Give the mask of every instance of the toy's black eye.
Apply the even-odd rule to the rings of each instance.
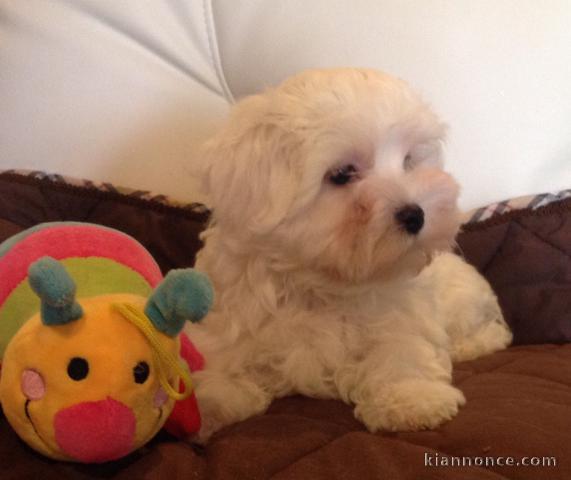
[[[354,165],[350,164],[335,169],[331,171],[327,174],[327,179],[335,185],[340,186],[344,185],[352,181],[357,178],[358,173],[357,169]]]
[[[80,381],[87,377],[89,370],[89,366],[88,362],[84,358],[78,357],[74,357],[69,361],[67,369],[67,373],[70,378],[75,381]]]
[[[146,381],[149,376],[150,370],[149,366],[145,361],[141,361],[133,368],[133,372],[134,378],[136,383],[142,384]]]

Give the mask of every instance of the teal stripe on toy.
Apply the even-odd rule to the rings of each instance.
[[[23,240],[28,236],[38,231],[48,228],[56,226],[67,225],[82,225],[82,222],[46,222],[27,229],[7,239],[0,244],[0,258],[4,256],[15,244]],[[106,228],[105,226],[100,228]]]

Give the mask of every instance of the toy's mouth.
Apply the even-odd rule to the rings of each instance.
[[[43,439],[35,425],[29,411],[29,405],[31,401],[30,399],[27,399],[24,406],[24,410],[26,417],[30,423],[38,439],[43,445],[46,450],[52,452],[54,456],[61,456],[57,450],[52,447]]]
[[[162,418],[163,412],[162,406],[157,408],[159,411],[156,423],[157,426],[159,424]]]

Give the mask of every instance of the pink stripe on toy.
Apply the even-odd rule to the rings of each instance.
[[[76,257],[99,257],[111,259],[132,269],[138,273],[154,288],[162,279],[162,274],[158,266],[147,250],[139,243],[127,235],[120,232],[91,225],[79,225],[67,226],[63,225],[44,229],[30,235],[12,247],[2,258],[0,262],[0,307],[8,296],[27,276],[28,269],[31,263],[44,256],[50,256],[58,260]]]

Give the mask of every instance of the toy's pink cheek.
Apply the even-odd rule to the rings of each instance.
[[[159,388],[155,394],[154,399],[154,405],[157,409],[161,407],[166,403],[168,399],[168,395],[167,394],[163,389],[164,388],[159,387]]]
[[[22,374],[21,381],[21,387],[22,391],[27,398],[31,400],[38,400],[44,397],[46,389],[44,381],[42,377],[39,373],[35,371],[30,369],[26,369]]]

